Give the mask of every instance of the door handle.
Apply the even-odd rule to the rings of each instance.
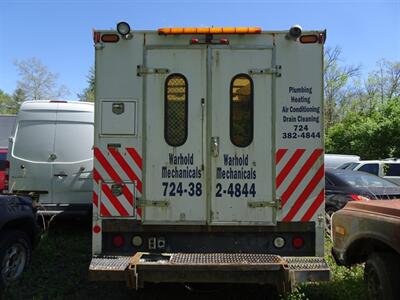
[[[65,173],[57,173],[59,174],[54,174],[55,177],[66,177],[69,175]]]
[[[217,157],[218,157],[219,153],[219,137],[212,137],[211,140],[211,152],[212,156]]]

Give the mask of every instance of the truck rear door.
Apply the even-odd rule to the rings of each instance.
[[[272,49],[258,47],[251,49],[206,45],[192,46],[183,47],[153,46],[146,50],[145,68],[139,71],[145,75],[146,123],[145,179],[144,223],[159,223],[169,222],[223,224],[275,224],[274,209],[269,205],[272,200],[272,121],[272,92],[271,75],[266,71],[271,65]]]
[[[206,223],[206,184],[204,171],[205,161],[204,145],[205,123],[204,100],[206,96],[206,53],[204,48],[159,48],[148,49],[146,57],[145,95],[146,101],[146,148],[145,189],[146,199],[143,219],[144,223],[170,222],[175,223]]]
[[[275,222],[274,211],[269,205],[273,200],[272,179],[272,99],[272,77],[267,70],[271,65],[272,49],[249,49],[219,48],[215,45],[212,51],[212,72],[211,107],[208,107],[210,116],[209,131],[211,175],[211,210],[210,215],[211,223],[220,224],[228,223],[239,224],[270,224]]]

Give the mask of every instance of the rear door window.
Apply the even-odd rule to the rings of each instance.
[[[92,158],[93,134],[93,124],[89,123],[63,122],[57,122],[55,138],[55,153],[57,156],[56,162],[74,162],[86,160]]]
[[[49,155],[53,153],[54,149],[55,122],[47,121],[20,121],[17,128],[13,151],[13,155],[18,158],[30,161],[39,162],[49,162]]]
[[[400,176],[400,164],[388,163],[384,165],[384,175],[387,176]]]
[[[380,174],[379,173],[379,164],[375,163],[369,163],[371,164],[366,164],[362,166],[357,170],[360,171],[361,171],[376,175]]]

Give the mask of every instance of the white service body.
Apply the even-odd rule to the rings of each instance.
[[[93,141],[94,105],[90,103],[71,101],[57,101],[39,100],[23,102],[17,116],[15,128],[10,139],[8,158],[10,162],[9,187],[9,193],[34,193],[38,195],[40,204],[49,212],[74,211],[87,211],[91,206],[92,177],[93,161]]]
[[[191,39],[205,40],[203,34],[161,35],[156,31],[131,31],[132,38],[120,38],[116,43],[102,42],[103,35],[115,35],[116,31],[95,31],[95,74],[96,78],[93,219],[93,257],[106,254],[132,255],[137,252],[205,252],[256,252],[322,257],[324,253],[324,162],[323,123],[323,41],[305,44],[285,38],[288,31],[274,31],[251,34],[214,35],[211,43],[190,43]],[[307,251],[297,253],[291,245],[292,237],[303,232],[306,236]],[[256,238],[250,235],[257,232],[266,232],[260,239],[268,236],[268,240],[251,248]],[[286,243],[282,251],[273,245],[273,239],[281,235]],[[321,36],[321,31],[308,31],[302,34]],[[179,241],[176,231],[189,234]],[[217,238],[207,236],[206,232],[216,232]],[[222,38],[227,38],[230,42],[218,43]],[[225,240],[224,233],[232,234]]]

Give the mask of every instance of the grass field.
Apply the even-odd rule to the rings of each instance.
[[[32,263],[24,274],[21,280],[6,290],[2,299],[81,299],[167,299],[171,298],[202,299],[266,299],[266,290],[252,286],[227,286],[213,291],[201,292],[190,292],[182,285],[153,285],[139,292],[135,292],[127,289],[124,284],[106,283],[97,283],[89,282],[87,278],[87,271],[91,256],[91,225],[88,220],[78,221],[62,221],[53,222],[49,231],[43,237],[38,247],[34,252]],[[327,239],[326,256],[332,270],[333,278],[332,282],[308,284],[299,286],[296,291],[285,298],[289,300],[301,299],[348,300],[365,299],[365,291],[363,285],[363,273],[362,266],[358,266],[351,269],[336,266],[332,258],[329,254],[330,243]]]

